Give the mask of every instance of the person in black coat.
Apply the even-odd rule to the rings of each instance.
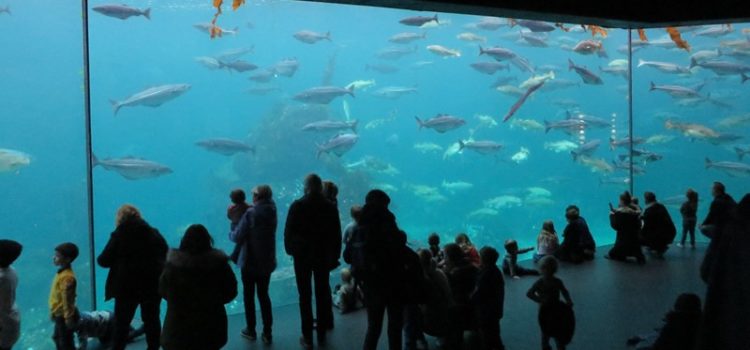
[[[500,321],[503,317],[504,305],[504,283],[503,274],[497,266],[497,261],[499,257],[499,253],[494,248],[488,247],[483,247],[480,251],[481,264],[475,288],[471,296],[471,301],[474,307],[476,317],[478,321],[480,333],[484,350],[504,350],[505,348],[501,338],[500,325]]]
[[[666,207],[662,204],[657,202],[655,194],[651,192],[645,192],[644,196],[646,207],[642,215],[643,225],[641,231],[642,244],[652,251],[656,256],[661,258],[666,251],[676,235],[676,228]]]
[[[299,296],[302,332],[301,344],[306,348],[312,348],[313,317],[312,312],[312,278],[315,283],[316,308],[318,324],[317,329],[319,345],[325,344],[327,330],[333,328],[332,294],[329,282],[329,273],[339,265],[342,240],[341,227],[338,210],[335,205],[323,196],[322,189],[322,181],[318,175],[312,174],[306,177],[304,183],[304,196],[292,203],[289,210],[285,227],[284,238],[285,249],[287,254],[293,256],[295,274]]]
[[[553,256],[562,261],[577,263],[593,259],[595,254],[596,246],[595,242],[585,219],[580,216],[580,210],[576,205],[571,205],[566,208],[565,216],[568,223],[565,228],[563,234],[563,240],[560,246]]]
[[[127,344],[130,325],[137,307],[141,307],[141,316],[144,326],[148,350],[159,349],[161,328],[160,319],[160,308],[161,298],[158,292],[159,278],[162,272],[168,249],[167,243],[158,231],[143,220],[137,208],[126,204],[117,211],[116,227],[104,249],[96,260],[101,267],[110,269],[105,286],[105,300],[115,299],[115,332],[113,338],[113,350],[123,350]]]
[[[229,257],[221,251],[213,248],[213,240],[206,228],[202,225],[197,224],[189,226],[181,241],[179,250],[170,250],[165,267],[160,279],[159,292],[167,302],[167,309],[161,342],[164,350],[219,350],[227,343],[228,323],[225,305],[230,302],[237,296],[237,281],[229,263]]]
[[[711,240],[708,246],[701,268],[701,277],[706,283],[710,278],[709,274],[713,269],[713,265],[718,258],[718,248],[721,242],[724,227],[731,221],[733,213],[737,205],[734,199],[727,193],[724,185],[719,182],[714,182],[712,189],[712,195],[714,198],[710,206],[709,213],[703,222],[700,227],[701,232]]]
[[[636,336],[629,339],[627,343],[630,346],[637,346],[637,350],[671,350],[682,349],[691,350],[695,348],[702,315],[700,298],[696,294],[686,293],[682,293],[676,300],[673,309],[665,315],[663,326],[653,333],[643,336]]]
[[[241,247],[238,257],[238,264],[241,270],[243,284],[246,327],[241,332],[242,336],[251,340],[257,339],[256,326],[255,291],[256,287],[263,323],[262,341],[269,345],[272,341],[272,306],[269,294],[269,287],[271,275],[277,266],[276,249],[277,210],[272,198],[272,188],[267,185],[260,185],[252,190],[253,205],[245,212],[237,226],[230,234],[230,240],[236,243]]]
[[[618,209],[611,207],[610,216],[610,222],[611,226],[616,232],[616,240],[614,246],[609,252],[606,258],[620,261],[624,261],[629,257],[635,257],[640,264],[645,263],[645,258],[642,252],[639,242],[639,234],[641,226],[640,216],[640,212],[636,207],[632,205],[632,198],[629,192],[625,191],[620,197]]]
[[[461,347],[463,331],[472,331],[477,329],[477,322],[470,297],[475,288],[478,272],[478,268],[469,262],[463,250],[455,243],[445,245],[444,249],[446,257],[446,261],[444,269],[451,289],[454,301],[454,306],[452,313],[456,318],[453,324],[452,334],[449,338],[457,340],[456,346]]]

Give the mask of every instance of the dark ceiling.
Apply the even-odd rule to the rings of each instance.
[[[616,1],[596,0],[479,0],[454,1],[436,0],[431,1],[417,0],[366,0],[362,1],[348,0],[318,1],[311,0],[317,2],[323,2],[429,11],[458,13],[488,16],[534,19],[556,22],[591,24],[609,27],[632,28],[644,28],[715,23],[750,22],[750,0],[705,0],[701,1],[689,0],[685,1],[673,0],[620,0]]]

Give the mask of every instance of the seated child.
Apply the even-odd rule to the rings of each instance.
[[[75,329],[79,343],[78,350],[86,350],[88,347],[88,338],[97,338],[100,344],[106,347],[110,344],[113,335],[115,319],[113,312],[107,311],[94,311],[90,312],[80,312],[80,317]],[[128,342],[132,342],[136,338],[145,333],[143,326],[138,329],[130,328],[128,338]]]
[[[628,339],[627,346],[637,346],[638,350],[688,349],[693,349],[697,342],[695,336],[698,332],[702,316],[700,299],[697,295],[689,293],[683,293],[676,299],[673,310],[666,314],[664,321],[664,325],[656,332],[643,336],[635,336]]]
[[[552,221],[545,221],[541,230],[537,237],[537,250],[533,257],[534,264],[536,263],[544,257],[548,255],[554,255],[559,247],[559,241]]]
[[[342,314],[352,311],[358,308],[362,297],[360,288],[355,284],[351,272],[348,268],[341,268],[341,284],[335,286],[333,300],[335,306],[339,308]]]
[[[435,262],[438,268],[442,268],[444,265],[445,256],[443,251],[440,246],[440,238],[437,233],[433,232],[428,237],[429,250],[432,256],[432,258]]]
[[[506,254],[503,261],[503,272],[515,279],[519,279],[521,276],[532,275],[539,275],[539,271],[532,269],[527,269],[522,267],[517,264],[518,255],[532,251],[535,248],[531,247],[522,249],[519,249],[517,242],[515,240],[509,239],[505,243]]]
[[[246,195],[244,191],[240,189],[235,189],[230,194],[230,198],[232,203],[227,210],[227,217],[230,221],[230,232],[236,228],[244,214],[250,206],[246,201]],[[238,260],[241,248],[243,243],[237,243],[230,255],[230,259],[236,264]]]
[[[558,268],[558,262],[553,256],[547,256],[540,261],[540,269],[542,273],[542,277],[535,282],[527,293],[527,297],[538,303],[540,305],[538,317],[542,335],[542,349],[552,349],[549,343],[550,339],[554,339],[558,350],[564,350],[567,345],[572,339],[575,327],[575,320],[572,308],[573,302],[567,290],[562,281],[554,276]],[[564,305],[560,300],[561,294],[565,301]]]

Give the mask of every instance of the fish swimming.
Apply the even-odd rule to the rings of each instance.
[[[690,66],[691,68],[697,66],[708,69],[712,71],[718,75],[741,75],[742,80],[743,84],[748,78],[745,73],[750,73],[750,65],[741,64],[733,62],[725,61],[709,61],[699,62],[692,60]]]
[[[509,23],[511,27],[518,25],[526,28],[533,32],[550,32],[555,30],[557,28],[552,24],[547,22],[532,20],[521,20],[509,19]]]
[[[0,148],[0,173],[5,172],[11,172],[16,171],[21,168],[27,166],[31,163],[31,157],[27,154],[19,151],[8,149],[4,149]]]
[[[464,125],[465,121],[460,118],[446,114],[439,114],[434,117],[427,119],[423,121],[419,118],[415,116],[415,118],[418,124],[419,128],[429,128],[434,130],[440,133],[444,133],[450,130],[456,129]]]
[[[229,70],[233,70],[242,73],[248,71],[254,70],[258,68],[258,66],[254,64],[241,60],[237,60],[230,62],[226,63],[221,61],[219,61],[220,68],[225,68]]]
[[[463,41],[470,42],[478,42],[485,43],[487,40],[487,38],[473,33],[468,32],[464,32],[457,35],[456,38]]]
[[[616,66],[612,67],[608,67],[604,68],[600,67],[599,68],[601,72],[616,76],[620,76],[626,79],[628,78],[629,74],[629,72],[628,67]]]
[[[545,120],[544,123],[545,129],[545,133],[548,133],[550,130],[557,129],[565,131],[569,133],[576,133],[580,130],[584,129],[586,125],[585,121],[577,119],[567,119],[565,120],[550,122]]]
[[[293,99],[302,102],[316,104],[329,104],[334,98],[348,94],[354,97],[354,89],[348,89],[332,86],[321,86],[319,87],[314,87],[301,92],[294,96]]]
[[[438,152],[443,151],[443,147],[433,143],[418,143],[413,145],[413,148],[418,151],[424,154],[424,153],[433,152]]]
[[[309,123],[303,126],[302,131],[313,131],[320,132],[342,130],[350,130],[356,133],[356,129],[358,122],[357,120],[347,121],[336,121],[324,120],[326,121],[321,121]]]
[[[238,33],[239,28],[237,27],[231,30],[224,29],[217,26],[209,22],[204,23],[198,23],[193,25],[193,27],[199,30],[208,34],[212,34],[212,31],[216,33],[220,36],[225,34],[234,35]]]
[[[418,93],[418,89],[415,87],[408,87],[392,86],[388,86],[390,87],[385,87],[377,90],[372,93],[372,95],[383,98],[396,99],[408,94]]]
[[[352,149],[359,139],[358,135],[350,133],[345,133],[343,134],[339,134],[330,139],[322,145],[318,145],[317,158],[319,158],[321,154],[326,153],[333,153],[337,156],[340,157],[347,152]]]
[[[248,145],[241,141],[225,138],[215,138],[213,139],[202,140],[195,143],[196,145],[201,147],[211,152],[212,152],[227,156],[231,156],[238,153],[246,153],[248,152],[255,153],[255,147]]]
[[[540,75],[536,75],[528,79],[519,85],[519,88],[523,89],[527,89],[542,82],[547,82],[550,80],[555,79],[555,75],[554,71],[550,71],[546,74]]]
[[[657,85],[651,81],[649,91],[662,91],[668,94],[673,97],[677,98],[696,97],[702,97],[698,90],[687,87],[676,85]]]
[[[330,42],[331,41],[330,32],[323,34],[308,30],[303,30],[293,34],[294,38],[301,42],[309,44],[314,44],[322,40],[326,40]]]
[[[511,160],[516,163],[519,164],[527,160],[530,153],[530,152],[527,148],[523,147],[521,147],[521,149],[511,157]]]
[[[561,140],[563,141],[549,142],[544,143],[544,149],[552,151],[556,153],[569,152],[579,147],[576,143],[568,140]]]
[[[107,170],[116,172],[128,180],[138,180],[157,177],[168,174],[173,172],[170,168],[164,165],[151,161],[140,158],[133,157],[115,158],[111,158],[99,160],[96,156],[92,156],[93,167],[100,166]]]
[[[433,17],[417,16],[409,17],[399,20],[399,23],[410,26],[414,26],[421,27],[427,23],[432,22],[439,23],[438,16],[436,13]]]
[[[12,15],[9,4],[4,7],[0,7],[0,14],[5,13],[9,14],[7,15]]]
[[[441,186],[443,188],[447,191],[453,193],[460,191],[466,191],[471,189],[475,186],[473,184],[463,181],[447,182],[443,179]]]
[[[502,18],[494,17],[484,17],[476,24],[476,28],[489,31],[494,31],[498,29],[503,26],[509,25],[507,20]]]
[[[741,161],[745,155],[750,155],[750,147],[748,147],[744,149],[740,147],[734,147],[735,152],[737,155],[739,160]]]
[[[665,123],[665,128],[671,130],[677,130],[683,133],[684,136],[692,138],[701,139],[710,139],[719,137],[721,135],[719,133],[705,126],[699,124],[693,123],[684,123],[674,122],[668,119]]]
[[[198,56],[200,57],[195,57],[195,60],[204,66],[210,69],[218,69],[222,67],[222,63],[217,59],[212,57],[204,56]]]
[[[719,57],[721,54],[720,50],[717,48],[718,49],[710,50],[704,50],[698,51],[693,54],[690,57],[692,62],[693,61],[698,62],[702,62],[715,59]]]
[[[690,74],[691,72],[689,67],[684,67],[673,63],[653,61],[646,61],[642,59],[639,59],[637,67],[639,68],[643,66],[652,67],[660,71],[665,73],[676,74]]]
[[[427,50],[437,55],[445,58],[452,57],[460,57],[461,55],[460,51],[454,49],[450,49],[440,45],[429,45],[428,47],[427,45]]]
[[[92,7],[93,11],[103,14],[103,15],[124,20],[130,17],[135,16],[142,16],[150,20],[150,15],[151,9],[147,8],[144,10],[128,7],[127,5],[111,4],[106,5],[101,5]]]
[[[515,113],[523,104],[528,98],[532,94],[537,90],[543,86],[546,80],[541,80],[540,82],[528,88],[528,89],[518,100],[511,108],[505,116],[502,122],[505,122],[512,117]]]
[[[602,85],[603,83],[602,79],[598,76],[589,70],[584,67],[576,66],[572,60],[568,58],[569,67],[569,71],[574,70],[581,78],[585,84],[596,85]]]
[[[151,107],[156,107],[160,106],[164,103],[173,99],[181,95],[190,89],[192,85],[186,84],[171,84],[167,85],[156,86],[146,89],[131,96],[122,101],[109,100],[112,105],[114,114],[117,115],[120,108],[141,105]]]
[[[571,50],[575,52],[584,55],[590,55],[596,53],[600,57],[604,58],[608,57],[604,48],[602,42],[594,40],[582,40],[575,45]]]
[[[575,161],[581,156],[592,156],[595,151],[597,150],[601,143],[601,140],[596,139],[586,143],[579,146],[575,149],[570,152],[574,161]]]
[[[496,153],[502,149],[504,145],[491,141],[466,141],[458,140],[459,147],[459,151],[462,151],[464,149],[468,149],[484,155]]]
[[[700,36],[717,37],[725,35],[731,33],[733,30],[730,24],[723,24],[717,25],[708,26],[701,30],[694,33],[693,36]]]
[[[376,53],[376,57],[381,59],[392,60],[397,60],[407,55],[412,54],[418,51],[417,45],[411,48],[399,47],[389,47],[381,50]]]
[[[426,33],[420,33],[422,34],[411,32],[405,32],[394,35],[390,37],[388,41],[393,43],[402,44],[408,44],[412,42],[417,40],[426,38]]]
[[[618,147],[622,147],[627,148],[629,147],[631,142],[631,138],[629,137],[625,137],[620,139],[615,139],[613,138],[609,140],[610,149],[614,150]],[[633,146],[634,145],[639,145],[645,142],[647,140],[641,137],[636,137],[632,139]]]
[[[604,160],[599,158],[595,158],[587,156],[581,156],[577,158],[577,162],[589,168],[592,172],[607,173],[611,173],[615,171],[615,167]]]
[[[479,56],[486,54],[491,57],[498,61],[510,60],[519,56],[516,53],[508,49],[503,48],[499,47],[493,47],[485,49],[480,44],[479,48],[480,52]]]
[[[346,89],[361,90],[366,90],[370,87],[375,86],[376,84],[375,80],[357,80],[350,83],[345,87]]]
[[[532,119],[520,119],[516,118],[511,121],[511,128],[518,127],[524,130],[540,130],[540,131],[545,129],[543,125],[537,121]]]
[[[491,75],[495,74],[498,70],[505,69],[509,71],[510,69],[509,65],[496,62],[477,62],[469,65],[477,71],[484,74]]]
[[[256,82],[263,83],[269,82],[272,79],[276,76],[275,70],[266,68],[258,71],[249,76],[248,79]]]
[[[226,62],[234,61],[239,59],[243,56],[254,51],[254,46],[250,46],[252,47],[247,47],[228,49],[221,52],[214,56],[218,60]]]
[[[530,45],[534,47],[548,47],[547,41],[547,36],[534,35],[533,33],[523,32],[523,31],[519,33],[520,38]]]
[[[299,61],[295,58],[287,58],[281,60],[274,64],[271,70],[277,75],[288,77],[293,77],[299,67]]]
[[[588,126],[600,128],[604,128],[611,127],[611,122],[594,116],[581,113],[577,113],[573,114],[569,111],[566,111],[566,119],[576,119],[584,121],[586,126]]]
[[[724,172],[731,176],[738,177],[743,177],[750,176],[750,165],[742,163],[725,161],[715,162],[711,161],[708,157],[705,160],[705,169],[713,168]]]

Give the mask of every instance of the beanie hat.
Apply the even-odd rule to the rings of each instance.
[[[22,245],[16,241],[3,239],[4,240],[0,240],[0,268],[6,267],[12,264],[20,255],[22,251]]]
[[[68,242],[58,245],[55,249],[55,251],[59,252],[61,255],[71,260],[71,262],[75,260],[78,257],[79,253],[79,249],[74,243]]]

